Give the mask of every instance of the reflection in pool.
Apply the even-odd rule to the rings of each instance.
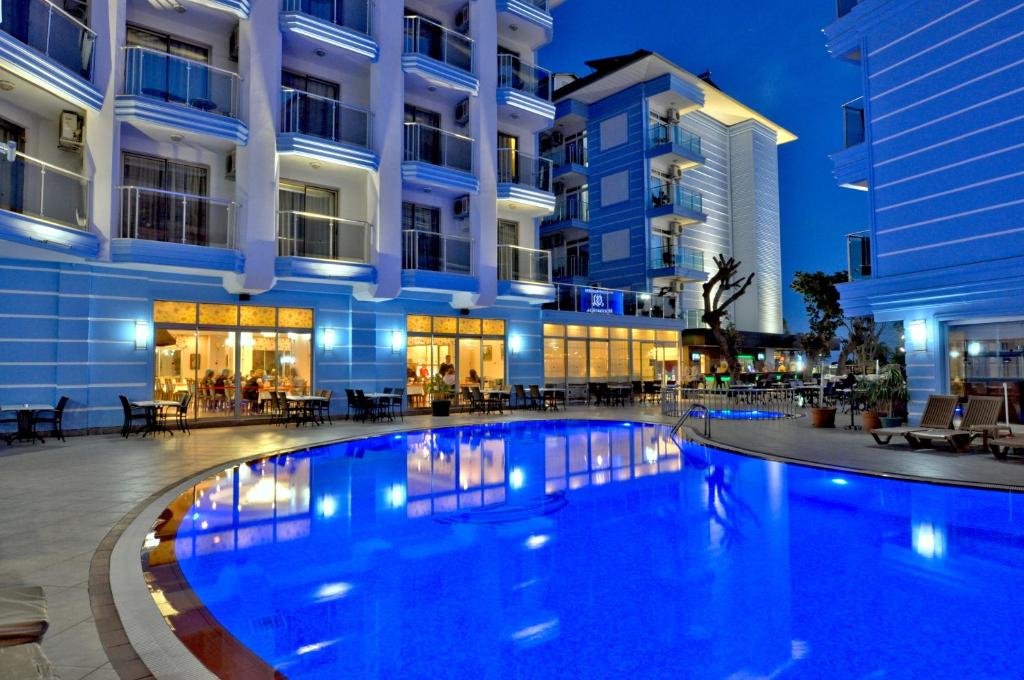
[[[237,466],[194,486],[171,506],[147,544],[150,582],[157,602],[177,633],[211,668],[227,676],[256,677],[263,663],[293,678],[383,677],[788,678],[1021,678],[1024,641],[1018,630],[1024,575],[1024,529],[1017,520],[1022,496],[865,477],[770,462],[685,443],[681,450],[662,426],[596,421],[534,421],[382,436]]]

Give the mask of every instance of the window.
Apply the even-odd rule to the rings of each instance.
[[[125,152],[122,156],[122,167],[121,236],[141,239],[190,243],[199,245],[226,242],[227,224],[218,219],[214,220],[217,233],[211,233],[210,205],[202,199],[208,196],[209,182],[209,168],[151,156]]]
[[[135,93],[172,102],[189,105],[193,102],[209,98],[209,72],[205,69],[190,68],[188,61],[209,64],[211,51],[207,47],[188,42],[172,36],[136,26],[128,25],[126,32],[126,44],[130,47],[144,48],[143,55],[133,66],[141,71],[131,75],[143,85],[141,91]]]
[[[336,191],[281,179],[279,186],[279,254],[328,259],[335,259],[348,244],[343,244],[336,238],[334,221],[328,218],[338,216],[338,195]]]
[[[432,380],[441,379],[450,371],[453,377],[447,382],[455,393],[461,392],[461,387],[487,389],[505,389],[506,360],[505,353],[504,324],[502,320],[455,317],[433,317],[411,314],[407,319],[408,344],[406,357],[407,365],[407,391],[414,405],[424,405],[430,397],[430,384]]]

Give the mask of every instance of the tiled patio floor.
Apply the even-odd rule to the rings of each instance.
[[[196,430],[189,436],[125,440],[116,435],[72,437],[65,443],[50,440],[44,445],[21,444],[0,449],[0,554],[0,585],[35,584],[45,586],[52,623],[43,646],[65,680],[118,678],[101,645],[90,605],[88,585],[90,562],[99,543],[123,517],[151,495],[187,477],[232,460],[339,438],[437,424],[431,417],[419,416],[386,425],[342,423],[318,428],[284,429],[272,425]],[[986,454],[961,455],[933,451],[913,453],[904,447],[887,449],[875,446],[869,435],[862,432],[812,429],[807,418],[785,421],[713,422],[712,435],[715,442],[784,457],[850,468],[955,481],[1024,486],[1024,459],[1001,462]],[[641,419],[666,422],[654,407],[626,409],[575,408],[557,415]],[[454,416],[444,424],[479,422],[481,417]],[[536,417],[517,414],[503,418]]]

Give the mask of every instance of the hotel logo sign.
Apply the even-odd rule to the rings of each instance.
[[[589,313],[618,315],[622,315],[623,311],[623,295],[621,291],[614,291],[603,289],[583,288],[581,292],[580,308],[582,312]]]

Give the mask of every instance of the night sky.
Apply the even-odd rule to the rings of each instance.
[[[713,81],[725,92],[796,134],[800,139],[780,147],[780,187],[785,318],[793,331],[807,328],[802,300],[788,288],[794,270],[845,270],[844,234],[867,227],[867,193],[837,187],[833,179],[828,155],[842,147],[842,103],[861,95],[859,67],[833,59],[827,54],[821,29],[835,19],[832,0],[715,0],[569,0],[555,10],[555,41],[541,52],[539,65],[557,72],[590,73],[583,61],[648,48],[695,74],[711,69]]]

